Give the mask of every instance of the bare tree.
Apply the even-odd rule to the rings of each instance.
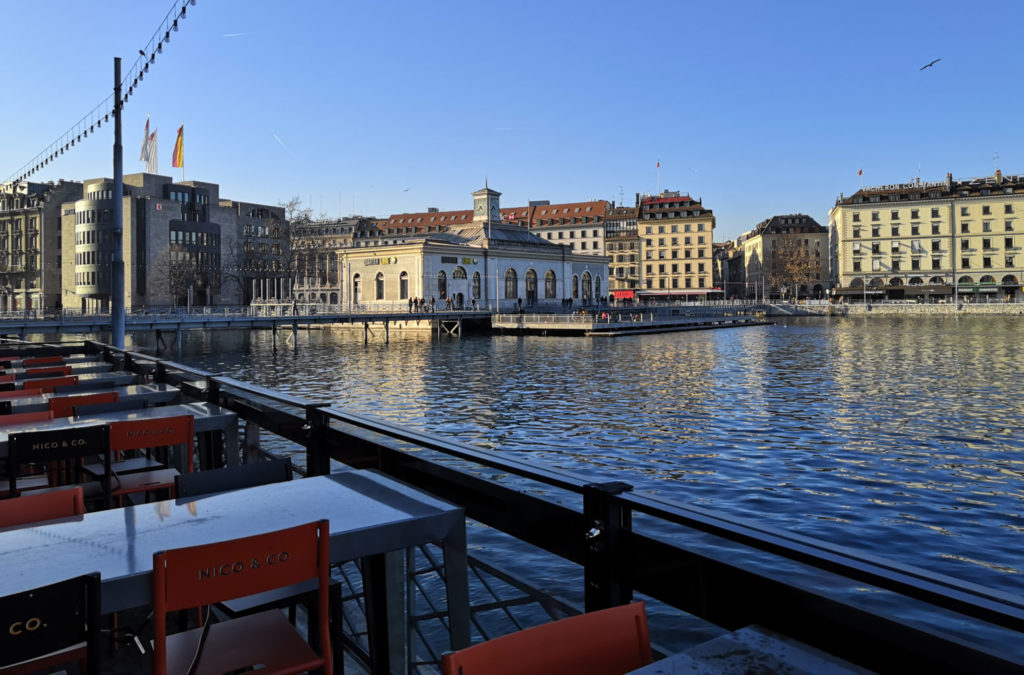
[[[769,254],[765,271],[770,284],[781,291],[791,287],[798,299],[800,285],[806,285],[815,279],[819,266],[812,256],[809,248],[805,246],[802,238],[795,236],[780,236],[774,240],[774,245]]]

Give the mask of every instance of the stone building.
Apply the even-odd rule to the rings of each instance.
[[[125,307],[129,310],[242,304],[254,289],[279,287],[269,279],[280,279],[287,254],[287,229],[282,208],[220,200],[219,185],[197,181],[177,182],[165,176],[142,173],[123,176],[122,223],[114,223],[113,180],[105,178],[86,180],[81,198],[62,204],[62,282],[66,305],[93,312],[110,311],[110,275],[114,237],[121,233],[125,275]]]
[[[640,240],[643,263],[642,275],[643,287],[636,295],[643,301],[695,300],[711,297],[721,297],[721,291],[713,288],[712,241],[715,224],[713,212],[703,206],[701,202],[679,192],[666,190],[659,195],[638,195]]]
[[[951,173],[942,182],[913,182],[862,188],[849,197],[840,196],[829,214],[829,228],[833,241],[833,264],[836,296],[854,302],[888,299],[911,299],[923,301],[1016,301],[1022,299],[1021,280],[1024,275],[1024,225],[1020,219],[1024,209],[1024,176],[1004,176],[998,170],[992,176],[955,181]]]
[[[824,298],[829,288],[829,249],[828,230],[811,217],[803,214],[773,216],[759,223],[755,228],[738,239],[738,248],[742,250],[743,260],[742,268],[745,282],[745,298],[763,297],[781,299]]]
[[[60,271],[65,258],[62,252],[61,208],[64,201],[82,198],[82,183],[62,180],[56,183],[35,183],[19,181],[0,184],[0,312],[60,308],[65,305],[61,284]]]
[[[607,211],[604,222],[605,238],[605,245],[609,259],[609,294],[613,300],[622,302],[633,301],[641,287],[641,279],[640,240],[638,226],[639,207],[616,206],[612,205]]]

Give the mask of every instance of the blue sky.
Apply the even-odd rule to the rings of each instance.
[[[143,170],[137,159],[147,113],[160,136],[160,173],[181,177],[169,163],[176,129],[185,123],[186,179],[217,182],[226,198],[275,204],[297,195],[316,212],[382,216],[409,211],[470,208],[470,193],[488,180],[508,207],[532,201],[632,200],[635,192],[656,192],[659,185],[699,197],[717,214],[716,242],[735,237],[770,215],[804,212],[824,223],[836,197],[865,185],[990,175],[997,164],[1005,174],[1024,173],[1024,140],[1017,120],[1024,95],[1019,76],[1024,54],[1018,45],[1024,5],[1009,3],[983,8],[955,2],[775,2],[744,0],[733,2],[425,2],[198,0],[124,109],[125,173]],[[172,4],[169,0],[39,1],[0,0],[6,29],[0,53],[21,86],[6,87],[0,112],[0,180],[4,180],[111,93],[113,56],[122,56],[126,71]],[[38,173],[33,180],[111,176],[111,124]]]

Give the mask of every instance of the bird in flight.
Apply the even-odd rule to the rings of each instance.
[[[927,68],[931,67],[936,63],[941,60],[941,57],[932,61],[919,69],[920,70],[922,71]]]

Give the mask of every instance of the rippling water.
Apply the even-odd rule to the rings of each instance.
[[[880,554],[968,580],[1024,595],[1021,554],[1024,549],[1024,436],[1021,429],[1024,360],[1018,355],[1024,320],[1018,317],[793,319],[771,326],[613,338],[501,337],[437,338],[407,334],[363,344],[362,334],[324,331],[300,332],[297,352],[287,346],[274,353],[269,333],[189,335],[182,360],[196,366],[431,431],[474,444],[595,476],[632,482],[636,489],[750,518],[794,532]]]

